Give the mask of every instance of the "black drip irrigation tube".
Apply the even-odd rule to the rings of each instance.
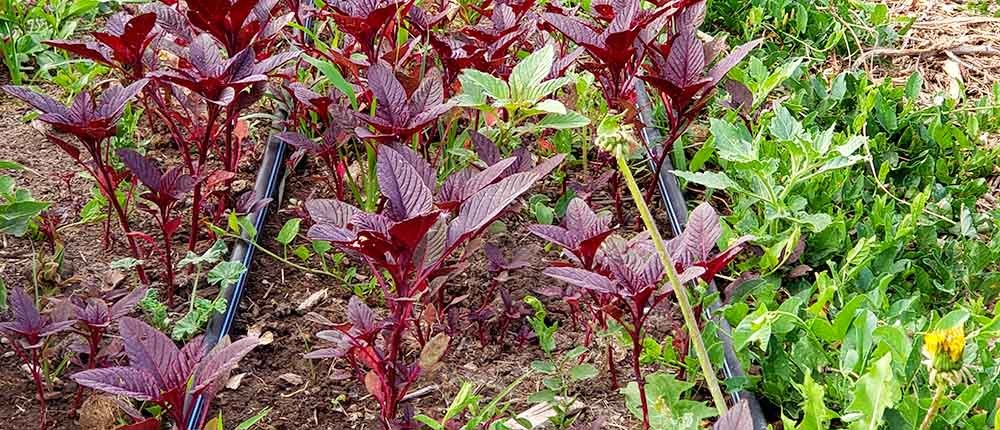
[[[223,338],[229,334],[238,311],[240,302],[246,291],[249,272],[254,255],[255,247],[244,231],[241,239],[234,244],[230,261],[239,261],[246,268],[235,283],[226,288],[222,293],[226,300],[227,305],[226,312],[214,314],[207,326],[204,338],[205,349],[210,350]],[[262,206],[249,214],[257,232],[263,231],[270,204],[277,203],[282,183],[281,176],[287,145],[272,135],[268,140],[255,181],[253,201],[259,201],[263,199],[271,199],[270,203]],[[184,426],[188,430],[200,430],[208,413],[203,396],[187,397],[185,408],[191,411],[189,422]],[[282,121],[287,117],[287,111],[279,107],[277,114]]]
[[[683,232],[687,218],[687,204],[676,178],[671,172],[673,168],[668,153],[669,148],[662,148],[662,136],[656,127],[649,97],[642,81],[637,81],[635,86],[640,120],[643,126],[641,136],[647,149],[648,161],[654,173],[657,168],[656,150],[658,147],[664,159],[657,178],[657,183],[672,230],[675,237]],[[721,298],[717,298],[706,310],[707,316],[716,322],[719,328],[719,337],[722,343],[724,356],[722,372],[725,379],[746,377],[736,355],[731,335],[732,329],[727,320],[718,312],[721,307]],[[742,390],[730,393],[731,401],[736,404],[745,399],[749,407],[754,430],[766,430],[767,423],[759,402],[755,395],[748,391]],[[717,289],[713,280],[709,285],[709,293],[716,293]]]

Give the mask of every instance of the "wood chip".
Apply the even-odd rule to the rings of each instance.
[[[300,312],[305,312],[316,306],[321,301],[326,298],[329,290],[325,288],[320,290],[313,293],[304,300],[300,304],[297,309]]]
[[[231,376],[225,384],[225,388],[232,390],[237,390],[240,386],[243,379],[248,373],[239,373],[239,374]]]
[[[512,430],[518,430],[539,429],[544,428],[550,423],[549,419],[558,415],[557,411],[551,407],[550,403],[540,403],[517,415],[516,419],[510,419],[505,422],[505,426],[509,427]],[[579,401],[574,401],[569,407],[567,411],[567,415],[572,415],[584,409],[585,405]],[[517,422],[520,420],[529,422],[531,427],[526,428]],[[568,399],[556,397],[557,401],[562,402]]]
[[[304,383],[304,378],[299,375],[292,373],[286,373],[279,376],[278,377],[279,380],[291,385],[295,386],[300,385]]]

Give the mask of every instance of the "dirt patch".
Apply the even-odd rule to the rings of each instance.
[[[895,84],[904,84],[913,72],[919,72],[925,82],[923,92],[926,103],[934,103],[933,96],[947,93],[955,98],[966,97],[973,100],[992,95],[994,83],[998,81],[1000,70],[1000,17],[994,17],[1000,8],[997,4],[982,6],[988,9],[988,16],[968,2],[925,0],[894,0],[886,2],[890,9],[890,14],[895,17],[914,17],[914,21],[898,45],[891,48],[872,48],[850,61],[854,66],[863,67],[873,79],[890,78]],[[906,29],[906,22],[898,27]]]

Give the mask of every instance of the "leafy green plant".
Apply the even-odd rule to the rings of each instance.
[[[692,430],[702,428],[700,424],[705,419],[717,416],[718,412],[703,402],[680,398],[694,388],[695,384],[678,380],[673,374],[658,372],[646,376],[646,395],[650,404],[649,419],[651,429],[666,430],[672,429],[685,430]],[[622,390],[629,411],[637,418],[642,419],[641,401],[637,383],[631,382]]]
[[[474,69],[465,69],[459,77],[463,92],[452,99],[458,106],[475,108],[488,117],[496,120],[494,124],[477,129],[501,145],[516,146],[524,135],[537,133],[544,130],[557,130],[584,127],[590,123],[589,119],[573,111],[567,109],[563,103],[551,97],[555,92],[573,81],[568,77],[548,78],[553,67],[555,50],[553,46],[547,45],[520,61],[511,73],[510,78],[506,81]]]
[[[14,177],[0,174],[0,233],[21,237],[26,234],[34,221],[40,213],[49,207],[49,203],[34,200],[29,189],[25,188],[17,188]],[[28,171],[25,167],[12,161],[0,160],[0,169],[23,171]]]
[[[505,421],[501,421],[507,414],[507,410],[510,406],[510,402],[506,400],[513,390],[519,386],[531,373],[527,372],[508,385],[484,405],[482,396],[475,394],[475,389],[472,383],[464,382],[459,391],[446,409],[443,416],[439,419],[432,418],[426,415],[416,415],[415,420],[433,430],[500,430],[508,428]]]
[[[81,23],[92,21],[98,13],[101,2],[97,0],[43,0],[31,3],[18,0],[0,0],[0,55],[14,85],[20,85],[29,78],[25,72],[33,69],[36,70],[35,78],[45,71],[65,63],[65,59],[42,43],[50,39],[63,39],[71,36]]]
[[[586,347],[579,346],[562,354],[556,355],[550,351],[546,351],[547,359],[531,362],[531,369],[545,377],[542,381],[544,388],[529,397],[528,402],[547,404],[554,413],[549,419],[550,424],[557,429],[569,429],[575,422],[577,417],[570,413],[577,400],[576,393],[585,381],[595,378],[600,373],[596,367],[588,363],[581,363],[581,358],[587,351]],[[521,423],[526,428],[532,428],[531,423]]]

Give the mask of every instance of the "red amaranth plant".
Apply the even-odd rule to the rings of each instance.
[[[394,0],[335,0],[325,2],[325,6],[318,15],[322,17],[329,17],[336,23],[339,30],[349,34],[367,56],[369,64],[373,65],[378,63],[382,48],[380,44],[384,41],[391,43],[396,40],[397,18],[407,16],[409,8],[413,5],[413,0],[402,1]]]
[[[116,134],[117,124],[123,113],[126,104],[144,88],[148,81],[144,79],[125,87],[113,83],[96,99],[88,92],[80,92],[68,108],[50,97],[21,87],[3,86],[5,92],[26,102],[43,113],[38,119],[51,125],[56,132],[72,135],[78,141],[78,145],[56,133],[47,133],[46,137],[68,155],[88,174],[95,179],[101,193],[108,202],[109,211],[113,211],[128,242],[133,258],[141,258],[140,251],[133,237],[126,210],[117,196],[117,191],[124,175],[115,168],[111,161],[109,138]],[[142,282],[149,283],[141,264],[136,268]],[[104,240],[107,244],[109,233],[106,228]]]
[[[717,86],[731,69],[741,61],[760,43],[760,38],[737,47],[728,55],[718,60],[713,67],[707,68],[720,54],[720,47],[716,41],[707,44],[699,39],[697,32],[705,17],[705,1],[697,1],[684,8],[682,12],[672,18],[666,43],[650,43],[649,56],[652,64],[646,67],[647,74],[640,78],[658,90],[665,109],[669,133],[661,144],[661,151],[656,160],[654,178],[658,176],[669,151],[680,137],[704,110]],[[644,197],[649,201],[656,186],[651,184]]]
[[[177,103],[174,110],[168,110],[167,117],[177,122],[176,138],[190,176],[203,179],[195,183],[194,191],[189,249],[193,249],[198,237],[204,199],[208,193],[203,192],[212,185],[221,184],[227,189],[237,169],[241,154],[241,146],[234,138],[234,131],[240,112],[251,105],[263,95],[263,86],[268,74],[293,57],[295,53],[282,53],[259,61],[252,47],[240,51],[230,58],[223,60],[218,46],[208,34],[202,34],[194,38],[187,57],[171,70],[160,70],[149,75],[170,91]],[[223,166],[221,171],[208,171],[208,156],[214,148]],[[219,200],[215,214],[220,215],[228,203],[224,194]],[[184,95],[174,85],[187,89],[192,95]]]
[[[644,428],[648,428],[648,407],[645,392],[645,383],[639,364],[640,356],[643,350],[643,326],[651,312],[674,292],[668,288],[660,288],[667,273],[648,234],[644,232],[628,240],[614,235],[607,238],[595,256],[593,267],[589,269],[567,266],[550,267],[544,271],[546,275],[578,287],[604,294],[614,298],[608,307],[609,315],[623,326],[632,339],[632,364],[641,399],[644,418]],[[712,251],[721,235],[721,225],[718,216],[709,204],[703,203],[691,213],[685,231],[679,236],[666,243],[666,250],[672,256],[681,284],[699,278],[708,282],[737,256],[751,237],[742,237],[721,253],[713,255]]]
[[[44,380],[41,362],[42,354],[48,337],[59,332],[69,329],[76,321],[72,320],[53,322],[47,316],[43,316],[36,307],[34,301],[23,289],[15,288],[10,293],[8,300],[9,307],[13,313],[14,319],[8,322],[0,322],[0,331],[8,336],[12,348],[17,356],[28,368],[32,376],[40,406],[39,417],[39,428],[43,430],[46,426],[46,405]]]
[[[45,41],[48,45],[59,48],[76,55],[120,70],[123,74],[133,80],[143,79],[147,70],[146,58],[153,62],[153,57],[147,57],[147,49],[156,35],[155,28],[157,15],[153,13],[146,13],[133,17],[124,11],[111,16],[108,20],[106,32],[93,32],[92,34],[97,41],[93,42],[53,40]]]
[[[381,405],[381,420],[385,428],[409,424],[408,416],[398,417],[402,400],[422,370],[420,364],[407,357],[404,338],[410,335],[426,348],[446,349],[448,339],[443,333],[432,337],[433,325],[426,333],[416,315],[417,306],[423,302],[430,309],[444,309],[444,286],[448,278],[461,270],[469,253],[467,247],[470,240],[479,236],[523,194],[561,162],[561,155],[546,160],[534,167],[519,173],[504,173],[517,160],[512,157],[480,170],[471,167],[449,176],[435,195],[437,173],[421,156],[403,145],[381,145],[379,149],[377,164],[379,187],[387,202],[379,213],[368,213],[340,201],[332,200],[312,200],[306,203],[309,215],[317,223],[307,232],[310,239],[323,240],[366,263],[382,289],[390,315],[376,324],[357,300],[349,311],[349,324],[339,327],[336,332],[324,332],[323,337],[334,342],[336,346],[307,354],[311,358],[343,357],[347,359],[357,376]]]
[[[634,81],[648,50],[645,46],[654,40],[666,23],[666,19],[692,0],[680,0],[670,1],[651,10],[642,9],[641,0],[603,0],[592,2],[594,21],[588,21],[572,15],[568,11],[552,8],[558,12],[545,12],[540,15],[546,23],[589,53],[594,62],[583,65],[596,76],[602,87],[608,107],[622,109],[629,105],[634,98]]]
[[[591,209],[582,198],[573,198],[567,206],[566,213],[561,226],[541,224],[529,225],[529,231],[539,237],[564,248],[566,256],[570,258],[574,264],[587,270],[597,270],[597,253],[605,241],[613,232],[610,215],[606,214],[599,215]],[[588,308],[592,318],[600,330],[608,330],[608,317],[605,310],[613,299],[611,295],[589,288],[587,291],[593,303]],[[546,289],[541,292],[553,295],[558,292],[559,296],[566,301],[573,313],[579,308],[579,295],[571,286],[565,289]],[[608,344],[606,354],[607,365],[613,388],[618,386],[617,373],[614,358],[613,345]],[[593,333],[592,326],[586,325],[585,347],[590,345]],[[567,263],[555,262],[554,267],[563,266]]]
[[[83,366],[87,369],[103,367],[101,361],[101,344],[111,326],[132,312],[135,307],[146,295],[148,288],[140,286],[111,305],[101,297],[91,297],[85,300],[78,299],[67,302],[72,308],[72,312],[79,327],[78,334],[86,340],[87,346],[87,363]],[[81,404],[83,391],[83,387],[79,386],[73,408],[75,411]]]
[[[138,319],[123,317],[119,325],[129,366],[85,370],[72,375],[72,379],[81,385],[110,394],[150,403],[161,407],[166,415],[178,426],[186,425],[193,419],[199,429],[204,423],[209,403],[228,378],[229,373],[241,359],[259,344],[257,337],[247,337],[231,343],[223,342],[210,351],[206,350],[202,337],[195,338],[180,349],[165,335]],[[192,411],[184,407],[185,396],[202,396],[206,405],[200,417],[191,416]],[[162,417],[141,418],[130,428],[159,428]]]
[[[167,287],[166,296],[168,306],[172,306],[176,287],[173,252],[173,237],[183,223],[181,217],[173,213],[176,206],[194,187],[195,181],[191,176],[183,174],[180,167],[174,167],[163,173],[152,160],[132,150],[123,149],[116,152],[129,170],[149,190],[140,196],[146,201],[137,203],[139,208],[154,217],[162,235],[162,246],[157,250],[164,267],[165,282]],[[147,241],[153,242],[150,236]]]
[[[354,115],[374,128],[376,133],[372,133],[365,127],[356,127],[355,132],[360,138],[377,140],[387,143],[393,142],[408,143],[411,137],[420,133],[456,104],[444,100],[443,86],[440,74],[434,69],[429,70],[413,94],[408,94],[389,66],[379,63],[368,68],[367,75],[368,85],[374,96],[376,107],[374,116],[355,112]]]

